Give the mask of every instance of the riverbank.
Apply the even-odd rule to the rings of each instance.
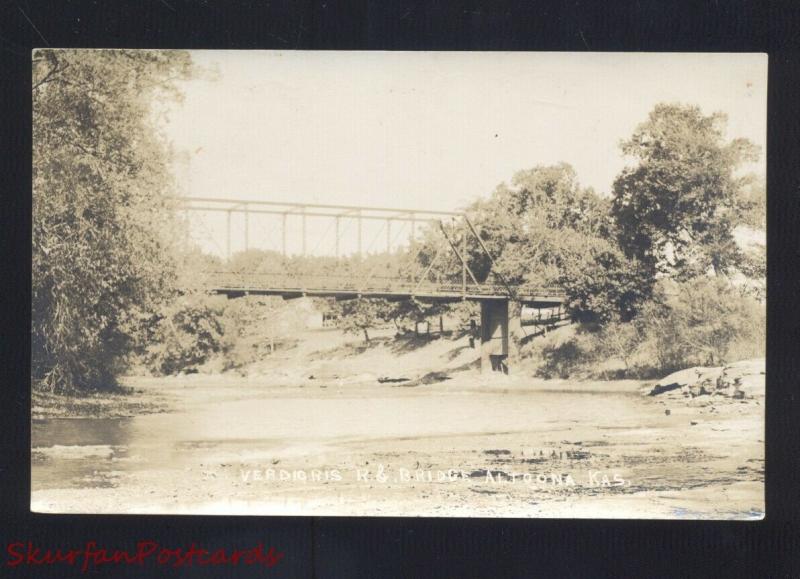
[[[329,330],[306,332],[298,342],[261,361],[223,372],[212,362],[196,373],[162,377],[140,375],[122,377],[120,385],[109,390],[71,394],[51,393],[36,387],[32,388],[32,415],[34,419],[55,418],[123,418],[175,410],[178,399],[173,391],[208,384],[223,387],[227,384],[244,384],[273,389],[276,396],[289,387],[311,387],[352,388],[362,386],[412,388],[435,384],[437,390],[446,391],[494,389],[579,391],[596,390],[599,383],[604,391],[634,391],[646,382],[638,380],[567,380],[534,378],[527,359],[512,376],[480,373],[478,350],[470,346],[467,337],[415,336],[396,338],[392,329],[374,330],[371,344],[364,344],[360,338]]]
[[[138,416],[147,414],[167,412],[173,407],[168,397],[154,390],[149,390],[127,386],[119,386],[107,391],[83,392],[79,394],[51,393],[35,386],[31,390],[32,419],[37,420],[52,418],[121,418]]]

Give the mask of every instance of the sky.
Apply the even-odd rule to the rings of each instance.
[[[698,104],[706,115],[719,110],[729,115],[728,138],[746,137],[762,148],[761,160],[751,169],[764,172],[766,137],[767,56],[760,54],[540,53],[193,51],[193,61],[209,73],[181,84],[184,102],[170,107],[164,131],[181,161],[174,167],[182,190],[193,196],[444,210],[458,210],[510,180],[515,172],[538,165],[568,162],[575,168],[581,184],[609,194],[614,179],[626,163],[619,148],[659,101]],[[219,230],[219,221],[211,217],[209,228]]]

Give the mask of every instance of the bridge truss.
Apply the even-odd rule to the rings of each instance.
[[[334,257],[342,257],[341,235],[343,223],[355,224],[357,235],[357,254],[363,256],[363,224],[368,221],[380,221],[386,235],[386,252],[392,251],[392,224],[410,224],[410,238],[415,239],[418,225],[432,225],[439,234],[434,255],[426,266],[391,277],[382,276],[373,270],[357,276],[329,274],[321,275],[295,271],[283,266],[277,271],[264,272],[220,271],[206,272],[202,279],[202,289],[231,296],[244,295],[279,295],[287,298],[303,296],[322,296],[343,299],[358,297],[377,297],[389,299],[406,299],[410,297],[430,301],[474,300],[479,301],[513,300],[539,307],[545,307],[564,303],[564,292],[558,288],[531,285],[509,284],[496,269],[493,258],[476,229],[464,213],[394,208],[212,198],[183,197],[177,207],[188,214],[195,212],[214,212],[225,214],[226,232],[225,254],[231,258],[231,218],[237,214],[243,216],[244,250],[250,249],[250,217],[256,215],[280,216],[281,252],[285,262],[289,257],[287,247],[288,217],[300,220],[301,255],[307,255],[307,217],[333,219]],[[467,257],[468,241],[472,237],[493,266],[485,280],[479,281],[469,266]],[[460,280],[437,278],[434,267],[448,256],[457,258],[460,270]],[[418,252],[411,262],[417,265]]]

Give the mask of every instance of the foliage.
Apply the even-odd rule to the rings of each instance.
[[[227,301],[223,310],[222,321],[224,333],[224,345],[223,352],[225,359],[224,366],[228,368],[244,366],[270,355],[276,343],[284,339],[299,326],[298,315],[281,297],[245,296]]]
[[[256,273],[264,272],[269,273],[275,273],[284,271],[284,259],[279,253],[272,251],[268,251],[257,249],[251,249],[233,254],[226,264],[225,271]]]
[[[387,252],[359,255],[355,254],[336,258],[332,256],[298,255],[283,256],[279,252],[257,249],[248,250],[234,253],[226,262],[198,264],[206,272],[217,270],[239,273],[276,274],[288,277],[297,276],[309,277],[322,276],[329,280],[336,279],[338,284],[344,284],[352,289],[357,289],[362,281],[366,281],[372,286],[380,286],[383,278],[397,278],[399,269],[408,258],[405,252]]]
[[[562,232],[558,243],[550,247],[559,270],[555,284],[565,290],[567,297],[567,305],[575,320],[586,322],[603,322],[618,318],[627,321],[633,317],[641,304],[649,298],[652,282],[636,261],[627,259],[611,241],[603,238],[572,232]]]
[[[177,230],[170,208],[172,189],[168,149],[155,131],[150,103],[156,98],[178,98],[174,80],[187,77],[191,71],[189,54],[181,51],[87,51],[38,49],[33,56],[33,115],[32,377],[53,390],[110,386],[146,315],[168,291],[173,277],[172,248]]]
[[[596,334],[596,328],[580,324],[575,332],[564,339],[546,339],[533,351],[528,354],[536,357],[540,362],[536,372],[538,376],[548,379],[555,378],[566,379],[572,377],[577,373],[585,371],[590,365],[596,361],[601,353]]]
[[[643,342],[639,351],[648,359],[655,360],[660,371],[672,371],[695,365],[718,365],[732,361],[732,347],[743,342],[752,344],[751,353],[763,352],[765,345],[765,311],[763,306],[742,293],[724,278],[703,276],[681,283],[665,281],[660,284],[657,299],[648,304],[636,321]]]
[[[542,356],[543,362],[537,371],[538,376],[550,379],[556,377],[563,379],[567,379],[580,365],[585,363],[585,353],[579,346],[577,339],[573,338],[565,342],[556,346],[550,344],[542,348]]]
[[[724,136],[727,117],[719,112],[705,117],[698,107],[675,104],[658,104],[630,139],[622,143],[622,151],[639,162],[636,166],[626,168],[614,182],[612,212],[617,226],[620,243],[628,256],[636,258],[655,274],[666,273],[683,280],[702,274],[710,269],[717,273],[726,273],[737,265],[740,254],[731,232],[741,215],[741,190],[752,181],[752,176],[738,177],[736,171],[741,165],[757,159],[757,148],[744,138],[726,142]]]
[[[615,358],[622,361],[626,372],[630,369],[631,361],[635,358],[636,350],[641,341],[640,328],[634,324],[629,322],[623,322],[618,319],[610,321],[604,325],[599,333],[599,342],[602,354],[609,358]]]
[[[598,372],[597,363],[619,361],[623,365],[614,374],[618,376],[648,378],[699,365],[720,365],[744,359],[764,357],[766,342],[765,307],[726,279],[718,276],[701,276],[682,283],[663,278],[655,287],[652,299],[644,304],[635,318],[627,323],[616,317],[601,324],[583,323],[563,328],[524,347],[523,356],[538,361],[537,376],[566,378],[578,374],[591,374],[604,378],[608,369]]]
[[[553,243],[548,243],[546,235],[567,232],[577,232],[602,236],[607,235],[609,223],[605,202],[592,191],[579,186],[574,169],[566,163],[552,166],[538,166],[514,175],[510,186],[502,183],[488,200],[476,202],[468,210],[468,216],[479,231],[484,244],[496,262],[496,272],[510,282],[553,283],[557,277],[558,266],[550,249]],[[468,241],[468,263],[480,281],[487,279],[492,264],[478,242],[470,237]],[[562,239],[556,237],[549,241],[557,243]]]
[[[740,287],[744,293],[753,297],[760,303],[764,303],[766,299],[766,247],[762,245],[756,245],[743,252],[741,260],[738,268],[743,277]]]
[[[470,327],[470,322],[473,321],[477,322],[480,318],[480,306],[477,302],[471,301],[462,301],[450,305],[448,308],[448,313],[453,316],[457,323],[462,329],[466,329]]]
[[[370,344],[369,330],[388,320],[389,315],[393,308],[392,303],[382,299],[358,298],[357,299],[343,300],[335,302],[338,316],[338,327],[347,333],[363,333],[365,343]]]
[[[199,366],[209,361],[212,356],[222,351],[225,345],[223,315],[225,302],[224,298],[209,297],[204,294],[189,294],[167,305],[154,323],[151,342],[146,351],[146,360],[149,367],[159,374],[167,375],[183,371],[187,372],[196,371]]]
[[[408,326],[412,325],[416,328],[419,323],[428,322],[433,318],[444,314],[450,310],[447,304],[432,302],[424,302],[418,299],[410,298],[391,303],[383,312],[383,317],[386,321],[390,321],[394,322],[398,330],[406,331]]]
[[[200,291],[203,289],[205,281],[203,276],[215,272],[224,271],[223,261],[218,257],[204,252],[196,247],[191,247],[187,249],[183,248],[176,252],[176,277],[175,286],[185,289]]]
[[[759,179],[753,179],[746,183],[739,191],[740,199],[739,203],[742,209],[741,216],[741,223],[754,229],[766,229],[766,185],[763,178]]]
[[[581,188],[571,166],[564,163],[551,166],[540,166],[515,174],[509,186],[502,183],[488,200],[475,202],[468,210],[468,216],[475,226],[494,263],[473,234],[467,236],[467,263],[479,282],[518,284],[523,283],[539,286],[553,286],[567,291],[569,310],[579,320],[604,320],[619,315],[627,319],[633,316],[639,303],[647,298],[652,282],[636,261],[626,257],[615,243],[608,203],[589,189]],[[434,270],[441,277],[459,280],[462,264],[451,254],[448,259],[438,261]],[[427,265],[434,261],[437,231],[427,231],[420,254],[421,265]]]
[[[159,374],[175,374],[180,372],[209,371],[213,372],[243,367],[268,357],[278,348],[285,348],[291,337],[305,326],[308,311],[297,301],[285,301],[277,296],[245,296],[232,299],[197,292],[187,294],[165,304],[158,315],[154,316],[148,325],[150,329],[142,357],[144,364],[152,371]]]

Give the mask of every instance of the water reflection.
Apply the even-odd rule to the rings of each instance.
[[[636,394],[607,393],[602,399],[587,392],[539,392],[535,393],[471,392],[445,393],[385,390],[376,395],[328,394],[323,397],[303,396],[260,397],[192,405],[191,410],[129,418],[103,419],[48,419],[34,421],[32,427],[33,462],[32,481],[34,489],[80,487],[117,484],[118,474],[137,469],[175,470],[216,460],[308,454],[357,440],[398,439],[506,432],[543,432],[572,423],[584,423],[601,428],[636,428],[644,423],[654,428],[664,421],[663,412]]]
[[[126,418],[97,419],[89,418],[71,418],[69,419],[44,419],[32,421],[32,444],[33,448],[60,445],[64,446],[83,445],[102,445],[117,446],[129,444],[131,423],[136,419]]]

